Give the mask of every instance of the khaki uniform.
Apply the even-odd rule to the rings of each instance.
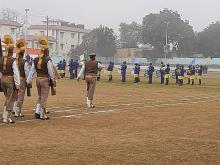
[[[89,60],[88,62],[87,60],[81,69],[80,73],[79,74],[77,79],[78,79],[83,75],[84,75],[86,83],[87,83],[87,104],[88,108],[92,108],[95,106],[92,103],[94,95],[96,85],[98,69],[99,69],[99,63],[97,61],[93,60]]]
[[[26,83],[26,80],[28,76],[29,70],[27,62],[23,59],[23,55],[21,55],[17,60],[16,58],[16,63],[17,63],[20,75],[20,89],[17,94],[17,99],[15,100],[17,100],[14,105],[14,107],[15,117],[24,116],[21,114],[21,110],[23,105],[26,89],[27,87]]]
[[[5,104],[3,115],[3,122],[11,122],[12,120],[12,113],[14,101],[16,100],[16,94],[17,90],[15,90],[20,88],[20,82],[18,69],[14,58],[10,56],[6,56],[2,58],[0,58],[0,71],[2,74],[1,83],[1,87],[6,99],[4,106]]]
[[[91,61],[86,61],[85,64],[85,80],[87,83],[87,96],[89,100],[93,100],[93,98],[95,90],[96,83],[98,70],[98,62],[94,61],[89,60]]]
[[[40,59],[41,58],[37,58],[35,59],[29,74],[27,81],[28,84],[30,84],[33,78],[35,73],[37,73],[36,83],[38,95],[37,106],[35,114],[36,118],[38,118],[38,116],[42,119],[47,118],[45,114],[46,113],[47,103],[48,98],[49,94],[50,87],[49,83],[49,79],[51,79],[54,83],[55,79],[55,75],[52,62],[49,56],[44,56]],[[41,60],[40,64],[40,68],[39,65],[39,60]]]

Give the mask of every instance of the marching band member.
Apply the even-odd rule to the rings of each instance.
[[[110,81],[112,81],[113,78],[112,75],[114,67],[114,63],[112,62],[110,62],[108,68],[107,69],[109,80]]]
[[[27,79],[29,74],[29,66],[27,61],[25,59],[24,61],[25,45],[26,45],[25,40],[21,39],[17,41],[16,46],[18,50],[16,57],[16,63],[18,67],[20,75],[20,89],[17,94],[17,101],[15,103],[14,109],[15,117],[21,117],[25,116],[21,113],[23,102],[24,102],[25,92],[27,87],[26,82]]]
[[[190,70],[190,79],[192,83],[190,84],[193,85],[194,85],[195,74],[196,70],[195,72],[195,67],[193,65]]]
[[[97,54],[93,53],[88,56],[90,56],[90,60],[89,61],[85,61],[85,65],[84,63],[77,78],[77,80],[78,82],[83,75],[85,76],[85,80],[87,84],[87,99],[86,103],[88,108],[94,108],[95,106],[93,104],[93,99],[96,85],[98,69],[103,67],[96,61],[96,55]]]
[[[150,64],[147,71],[148,76],[149,80],[148,79],[148,84],[152,84],[152,82],[153,74],[155,70],[153,65],[152,64],[151,62]]]
[[[203,67],[202,65],[201,65],[198,71],[198,75],[199,85],[201,85],[202,81]]]
[[[121,70],[122,82],[126,82],[126,75],[127,65],[125,60],[121,66]]]
[[[188,83],[186,84],[190,84],[190,76],[191,72],[190,74],[191,68],[193,66],[189,65],[189,67],[186,71],[188,80]]]
[[[161,82],[159,83],[164,84],[164,80],[165,70],[165,66],[162,62],[160,69],[160,76],[161,80],[160,78]]]
[[[140,68],[139,64],[136,63],[135,65],[134,72],[134,83],[136,83],[140,82],[139,74],[140,72]]]
[[[46,112],[47,103],[49,92],[50,87],[56,87],[56,74],[54,68],[54,66],[49,56],[48,43],[47,39],[45,37],[41,37],[39,38],[39,42],[41,45],[41,52],[37,58],[35,58],[33,63],[28,77],[27,82],[28,86],[32,81],[35,74],[36,72],[37,74],[36,83],[38,95],[37,107],[35,113],[35,117],[36,119],[47,120],[49,119],[46,114],[47,110]]]
[[[165,73],[164,77],[166,81],[165,85],[168,85],[169,84],[170,72],[170,65],[168,63],[167,66],[164,72]]]
[[[10,35],[6,35],[3,37],[3,41],[6,45],[6,49],[5,54],[1,57],[0,58],[0,71],[2,74],[1,83],[1,87],[6,99],[5,101],[3,115],[3,123],[14,123],[16,122],[12,119],[13,115],[12,113],[13,107],[13,105],[16,99],[16,93],[20,88],[20,77],[18,68],[15,60],[13,57],[13,52],[14,48],[13,41],[12,37]]]
[[[179,84],[179,78],[178,80],[179,72],[179,68],[180,70],[179,64],[177,64],[175,70],[175,74],[176,84]]]
[[[184,75],[185,71],[184,66],[185,65],[180,66],[179,73],[179,77],[178,75],[179,81],[179,85],[182,86],[183,85]]]

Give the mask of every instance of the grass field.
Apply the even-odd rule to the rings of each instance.
[[[98,165],[109,164],[113,165],[126,164],[136,165],[161,164],[193,164],[197,165],[206,164],[214,165],[220,164],[220,73],[211,73],[204,78],[202,86],[196,85],[195,86],[187,85],[180,87],[174,84],[172,79],[170,86],[160,85],[155,77],[156,82],[152,85],[147,84],[145,78],[138,84],[133,84],[130,76],[127,83],[122,84],[117,76],[111,83],[107,82],[107,76],[103,75],[101,81],[97,83],[94,104],[95,102],[96,108],[92,110],[85,108],[85,101],[86,85],[84,81],[77,82],[74,80],[63,79],[58,81],[57,96],[49,98],[48,107],[51,119],[47,121],[40,121],[33,118],[34,111],[33,111],[36,101],[36,90],[34,85],[31,98],[26,98],[24,105],[24,112],[25,118],[17,119],[15,125],[9,125],[0,123],[0,165],[32,165],[36,164],[47,165],[58,165],[62,164],[73,165]],[[3,107],[4,96],[0,94],[0,106]]]

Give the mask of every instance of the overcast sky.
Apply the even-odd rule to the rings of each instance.
[[[24,14],[24,8],[30,8],[29,19],[32,23],[36,23],[45,18],[46,14],[47,15],[52,18],[56,18],[80,24],[84,24],[88,28],[92,28],[96,27],[101,24],[109,26],[117,30],[120,22],[125,22],[129,23],[135,21],[141,23],[144,16],[150,13],[157,13],[161,10],[165,8],[176,10],[181,14],[183,19],[188,19],[196,31],[200,31],[212,22],[220,21],[220,0],[150,0],[85,0],[0,0],[1,8],[10,8],[20,13],[20,14]]]

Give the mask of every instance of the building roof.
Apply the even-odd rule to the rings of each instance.
[[[60,19],[49,19],[49,22],[61,22],[59,23],[64,22],[68,22]],[[46,19],[45,21],[41,21],[45,23],[46,21],[47,23]]]
[[[27,41],[38,41],[38,38],[41,36],[33,35],[27,35],[26,38]],[[56,42],[56,39],[54,37],[50,36],[48,36],[48,41],[52,42]],[[20,36],[21,39],[25,39],[25,36],[23,35]]]
[[[91,30],[79,28],[68,27],[66,26],[53,25],[49,25],[48,28],[49,30],[53,29],[51,30],[57,30],[71,32],[87,33],[89,33]],[[27,29],[30,30],[46,30],[46,25],[32,25]]]
[[[4,20],[0,19],[0,25],[6,25],[11,26],[20,27],[23,26],[19,23],[15,21]]]
[[[40,49],[34,48],[27,48],[26,52],[27,50],[27,54],[34,56],[36,56],[40,54]]]

